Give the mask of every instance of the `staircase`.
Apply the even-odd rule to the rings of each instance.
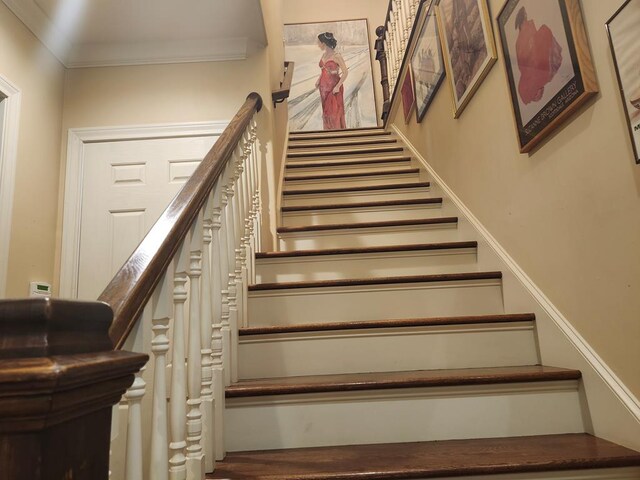
[[[240,329],[238,353],[239,381],[226,387],[225,444],[228,454],[208,479],[414,479],[459,477],[521,479],[640,479],[640,454],[588,434],[588,408],[581,395],[581,371],[540,365],[535,315],[526,311],[505,311],[501,271],[486,271],[478,267],[479,244],[469,229],[460,228],[456,210],[431,184],[425,173],[398,138],[381,128],[292,134],[290,138],[284,181],[280,251],[256,254],[256,283],[249,287],[248,326]]]

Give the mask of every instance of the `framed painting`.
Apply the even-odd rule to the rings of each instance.
[[[487,0],[438,0],[436,4],[436,11],[445,66],[447,80],[452,94],[454,107],[454,118],[458,118],[471,99],[497,59],[496,49],[488,7]]]
[[[640,42],[638,42],[638,27],[640,23],[640,0],[627,0],[606,24],[616,72],[627,122],[632,142],[633,151],[636,164],[640,164]]]
[[[579,0],[507,0],[498,16],[498,26],[511,100],[521,153],[528,153],[578,110],[580,106],[597,93],[598,85],[591,56]]]
[[[285,58],[296,63],[289,102],[290,131],[331,130],[377,126],[377,120],[371,57],[369,27],[366,19],[315,23],[289,24],[284,25]]]
[[[433,99],[445,76],[445,67],[439,37],[438,27],[433,6],[422,12],[422,24],[411,59],[411,67],[413,74],[414,87],[416,100],[416,115],[418,123],[422,121]]]
[[[410,120],[413,110],[415,103],[415,99],[413,87],[412,72],[411,68],[408,68],[403,81],[401,89],[401,93],[405,123],[408,124]]]

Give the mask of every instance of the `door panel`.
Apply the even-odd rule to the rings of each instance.
[[[152,226],[213,145],[217,136],[210,136],[133,140],[84,144],[82,203],[78,276],[78,299],[95,300]]]

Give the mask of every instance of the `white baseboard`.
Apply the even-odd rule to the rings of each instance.
[[[432,182],[436,182],[450,200],[492,249],[514,276],[520,281],[522,285],[554,322],[570,342],[594,370],[640,425],[640,401],[626,386],[568,320],[556,307],[509,254],[506,250],[491,234],[439,175],[408,139],[395,125],[389,126],[406,145],[413,155],[426,169],[431,177]]]

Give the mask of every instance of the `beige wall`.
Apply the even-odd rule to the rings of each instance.
[[[283,20],[285,24],[292,23],[319,22],[367,18],[370,32],[370,42],[372,57],[372,66],[374,78],[374,86],[378,113],[377,118],[381,118],[382,106],[382,89],[380,83],[380,69],[379,64],[375,59],[374,43],[377,37],[375,33],[376,28],[384,23],[389,5],[389,0],[327,0],[323,1],[311,0],[284,0]]]
[[[601,94],[532,155],[519,155],[503,63],[502,55],[459,120],[453,120],[451,96],[446,84],[439,91],[422,124],[417,125],[414,118],[409,126],[405,126],[397,107],[394,122],[412,141],[438,173],[636,395],[640,397],[640,166],[635,166],[604,24],[623,1],[582,0],[583,8],[600,86]],[[494,19],[504,0],[490,0],[491,12]]]
[[[64,68],[2,2],[0,2],[0,74],[22,91],[22,99],[13,209],[6,296],[11,297],[25,297],[28,293],[29,281],[54,281],[54,269],[56,214],[57,205],[61,123],[63,99]]]
[[[271,91],[269,57],[266,49],[262,49],[243,61],[194,63],[74,69],[68,70],[65,85],[62,158],[63,166],[60,175],[60,205],[58,219],[58,245],[60,245],[63,207],[64,164],[66,160],[66,141],[68,129],[73,128],[209,121],[214,120],[226,121],[231,119],[243,103],[250,92],[257,91],[264,99],[264,108],[260,114],[259,127],[263,158],[262,165],[272,164],[273,152],[272,134],[273,124],[273,107],[270,101]],[[268,200],[265,215],[266,230],[270,230]],[[59,255],[56,262],[56,271],[59,271]]]

